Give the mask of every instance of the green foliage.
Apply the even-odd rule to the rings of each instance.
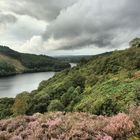
[[[99,77],[95,75],[89,75],[86,80],[86,85],[90,86],[94,86],[99,80]]]
[[[64,105],[64,106],[68,106],[73,98],[73,93],[75,89],[73,88],[75,87],[70,87],[66,93],[65,93],[61,96],[61,100]]]
[[[92,58],[84,64],[83,63],[79,64],[71,69],[67,69],[61,72],[56,73],[54,77],[46,81],[41,82],[38,89],[32,92],[28,97],[30,100],[29,104],[27,99],[21,98],[16,97],[14,105],[15,110],[14,114],[32,114],[36,112],[40,112],[43,113],[49,111],[77,111],[88,112],[93,113],[99,115],[106,115],[110,116],[119,112],[127,112],[130,106],[136,104],[134,105],[139,105],[140,101],[139,95],[140,79],[140,48],[132,48],[121,51],[115,51],[108,54],[100,55]],[[21,113],[19,108],[23,108]]]
[[[117,101],[114,100],[109,98],[109,99],[104,100],[104,102],[97,106],[96,111],[95,109],[95,114],[100,115],[107,115],[108,116],[113,115],[119,113],[120,109],[121,108],[117,105]]]
[[[61,104],[60,100],[52,100],[48,107],[48,111],[63,111],[64,107],[62,103]]]
[[[79,55],[77,56],[60,56],[56,57],[58,56],[54,57],[56,58],[63,61],[70,63],[75,63],[86,62],[91,58],[94,56],[90,55]]]
[[[84,89],[85,83],[85,77],[77,73],[75,74],[74,74],[71,80],[74,87],[77,87],[78,86],[82,88],[83,89]]]
[[[0,53],[5,55],[8,56],[13,57],[11,58],[16,58],[16,59],[20,57],[20,53],[17,52],[13,50],[6,46],[1,46],[0,44]]]
[[[15,99],[15,101],[12,107],[12,112],[13,110],[14,115],[21,115],[26,114],[27,109],[28,111],[29,105],[30,100],[29,93],[25,92],[22,93],[18,94]]]
[[[42,113],[47,112],[47,108],[50,102],[50,96],[47,94],[43,95],[45,96],[36,96],[30,95],[30,98],[32,98],[32,101],[29,103],[29,107],[27,111],[27,114],[32,114],[36,112]]]
[[[13,114],[11,110],[11,108],[14,103],[14,99],[12,98],[1,98],[0,101],[0,119],[3,119],[12,115]]]
[[[140,85],[138,86],[137,86],[134,92],[134,96],[135,94],[134,99],[134,100],[137,105],[140,105]]]
[[[97,56],[87,62],[88,63],[78,65],[78,66],[73,68],[69,71],[64,71],[56,74],[54,77],[47,81],[43,81],[36,92],[36,95],[41,96],[48,95],[49,97],[46,103],[51,103],[51,101],[56,100],[60,100],[64,106],[64,111],[76,111],[89,112],[97,114],[108,115],[112,115],[117,113],[121,111],[127,111],[130,105],[134,103],[139,102],[139,100],[136,101],[136,96],[134,92],[136,88],[140,83],[139,77],[134,78],[137,71],[139,71],[139,67],[138,63],[139,61],[140,49],[137,48],[135,49],[130,48],[123,51],[116,51],[108,55]],[[76,91],[78,87],[80,90]],[[48,104],[44,107],[48,106]]]
[[[140,47],[140,38],[137,38],[133,39],[132,42],[131,40],[129,44],[130,46],[131,47],[136,47],[134,48]]]
[[[66,68],[69,68],[70,66],[69,64],[62,61],[58,61],[57,59],[43,55],[39,55],[39,56],[32,54],[21,54],[20,59],[22,63],[25,67],[27,67],[29,72],[38,71],[58,71],[62,70]]]
[[[16,73],[15,67],[14,66],[7,62],[3,61],[0,60],[0,76],[11,75],[15,73]]]
[[[63,61],[59,60],[58,59],[43,55],[26,54],[17,52],[9,48],[4,46],[0,46],[0,76],[4,76],[11,75],[18,73],[33,72],[53,71],[60,71],[65,69],[66,68],[70,68],[70,64]],[[15,63],[16,60],[16,63],[20,64],[19,67]],[[14,60],[10,62],[9,61],[9,60]]]
[[[65,93],[61,96],[61,100],[63,104],[65,107],[65,111],[72,111],[75,104],[80,101],[80,97],[81,89],[80,87],[74,88],[75,87],[70,87],[66,93]]]

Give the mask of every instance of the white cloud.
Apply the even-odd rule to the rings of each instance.
[[[35,19],[35,18],[25,15],[19,16],[18,14],[17,19],[18,19],[16,23],[16,25],[15,23],[13,27],[12,25],[10,30],[11,34],[15,35],[15,37],[19,38],[17,39],[25,40],[29,39],[34,35],[39,35],[43,33],[45,31],[47,23],[43,21]]]
[[[9,23],[5,26],[1,24],[0,29],[0,40],[1,42],[21,51],[33,53],[49,53],[54,54],[67,53],[71,53],[75,52],[79,54],[84,52],[88,54],[93,51],[94,52],[99,52],[94,50],[109,50],[119,48],[125,48],[130,40],[137,36],[140,36],[140,29],[139,25],[140,21],[140,16],[139,12],[140,6],[140,1],[138,0],[130,1],[132,0],[115,0],[117,1],[109,0],[46,0],[21,0],[23,1],[15,0],[0,0],[0,8],[3,14],[9,14],[17,18],[14,23]],[[0,16],[0,21],[7,21],[7,18],[3,18],[3,16]],[[13,18],[9,17],[10,21]]]
[[[19,49],[19,51],[27,53],[27,52],[34,53],[39,53],[44,50],[42,47],[44,42],[43,41],[41,36],[33,36],[31,39],[26,41]]]
[[[102,47],[110,47],[117,48],[121,46],[126,40],[127,42],[130,40],[134,37],[140,35],[140,26],[139,28],[140,18],[139,12],[140,6],[140,2],[139,0],[135,0],[135,2],[131,2],[128,0],[115,1],[109,0],[88,0],[84,1],[82,0],[78,0],[75,4],[61,11],[57,18],[49,25],[44,36],[43,35],[45,41],[46,40],[53,37],[56,42],[61,42],[60,49],[74,49],[90,46],[95,47],[93,46]],[[52,46],[55,50],[56,46]],[[132,37],[132,33],[133,31],[133,35]],[[121,39],[124,38],[124,40]]]
[[[44,33],[44,32],[46,28],[47,23],[41,20],[38,20],[35,18],[25,15],[20,16],[16,14],[13,15],[17,18],[17,21],[13,24],[9,24],[0,26],[1,27],[0,34],[1,35],[0,38],[2,45],[6,45],[12,48],[13,49],[20,51],[22,51],[22,50],[28,52],[31,50],[29,49],[27,48],[29,47],[22,44],[27,44],[28,40],[31,40],[33,43],[32,39],[34,39],[34,36],[39,36]],[[38,50],[35,50],[37,51],[33,53],[36,53]],[[21,47],[24,46],[25,48]],[[40,45],[39,47],[41,47]],[[37,49],[37,47],[35,48]]]

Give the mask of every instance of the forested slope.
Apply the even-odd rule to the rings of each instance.
[[[43,81],[39,86],[38,90],[32,92],[31,96],[33,97],[27,112],[31,113],[32,112],[42,112],[58,110],[61,111],[81,111],[93,113],[98,115],[102,114],[103,115],[110,115],[115,114],[119,112],[124,112],[128,110],[131,105],[139,104],[140,100],[139,94],[140,90],[140,48],[132,48],[121,51],[116,51],[111,54],[112,55],[98,56],[85,63],[82,63],[75,67],[70,70],[66,70],[62,72],[58,73],[52,78],[47,81]]]
[[[76,111],[89,112],[98,115],[113,115],[119,112],[127,112],[131,106],[139,105],[140,101],[140,47],[133,47],[128,49],[120,51],[115,51],[107,55],[99,55],[91,59],[87,62],[82,62],[77,66],[70,69],[67,69],[61,72],[56,73],[54,77],[46,81],[42,81],[39,86],[37,90],[33,91],[30,93],[24,92],[16,96],[14,104],[10,107],[12,107],[13,114],[32,114],[38,112],[42,113],[49,111]]]
[[[67,63],[48,56],[42,55],[26,54],[17,52],[9,48],[4,46],[0,46],[0,76],[4,76],[11,75],[19,73],[30,72],[50,71],[59,71],[69,67],[71,66]]]

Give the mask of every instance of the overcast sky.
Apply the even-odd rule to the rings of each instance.
[[[53,55],[72,55],[95,54],[116,49],[123,49],[128,47],[128,42],[132,39],[136,37],[140,37],[140,0],[0,0],[0,45],[6,45],[18,51],[31,53]]]

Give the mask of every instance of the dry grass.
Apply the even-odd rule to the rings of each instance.
[[[2,60],[8,63],[13,65],[16,69],[16,71],[20,73],[21,72],[25,70],[26,69],[21,63],[21,62],[15,59],[5,55],[1,54],[0,55],[0,60]]]

